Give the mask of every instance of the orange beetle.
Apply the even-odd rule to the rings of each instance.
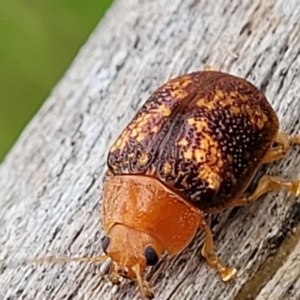
[[[202,253],[210,266],[218,271],[224,281],[230,280],[236,273],[236,269],[224,266],[214,252],[212,234],[204,213],[217,213],[236,206],[243,206],[258,199],[261,195],[284,187],[297,196],[300,192],[300,180],[288,181],[277,177],[265,176],[261,178],[255,191],[247,195],[245,191],[256,172],[261,165],[281,158],[285,155],[292,144],[300,144],[300,136],[291,137],[285,133],[278,133],[279,124],[276,114],[262,93],[254,86],[246,80],[214,70],[206,70],[200,72],[184,75],[170,81],[158,89],[144,105],[112,146],[108,155],[108,170],[104,186],[102,220],[106,235],[102,240],[103,249],[106,255],[98,258],[77,258],[76,261],[101,261],[108,256],[113,260],[111,281],[116,283],[120,275],[127,278],[136,279],[144,297],[153,297],[153,293],[149,285],[143,278],[142,274],[146,267],[155,265],[164,252],[172,256],[177,254],[187,247],[199,229],[205,231],[206,235]]]

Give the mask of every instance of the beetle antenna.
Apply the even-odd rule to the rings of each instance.
[[[92,263],[103,262],[107,260],[108,258],[108,256],[104,255],[103,256],[93,257],[50,257],[38,258],[30,260],[29,259],[29,263],[45,263],[43,262],[50,263],[57,263],[74,262],[88,262]]]

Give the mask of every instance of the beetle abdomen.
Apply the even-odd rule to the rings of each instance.
[[[242,79],[224,73],[204,71],[182,76],[169,82],[156,91],[145,104],[112,147],[108,157],[108,165],[113,174],[141,174],[156,177],[175,192],[179,193],[202,209],[219,206],[242,191],[256,170],[278,131],[278,121],[276,115],[264,96],[250,83]]]

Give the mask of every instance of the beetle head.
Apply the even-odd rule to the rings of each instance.
[[[89,262],[93,263],[98,262],[104,262],[109,257],[113,260],[112,271],[110,278],[113,283],[118,283],[120,276],[131,279],[136,279],[143,297],[153,298],[153,293],[148,284],[143,278],[142,274],[146,267],[155,265],[157,263],[163,252],[163,248],[160,242],[149,234],[132,228],[122,224],[117,223],[110,227],[107,233],[107,235],[102,238],[102,247],[106,255],[95,257],[62,257],[58,258],[54,257],[40,258],[32,260],[32,262],[44,263],[42,262],[59,263],[70,262],[74,261],[81,262]]]
[[[108,230],[107,235],[102,238],[102,245],[104,253],[112,259],[113,263],[111,278],[112,282],[118,282],[118,276],[120,276],[131,279],[136,278],[143,295],[149,297],[152,293],[147,284],[142,277],[141,274],[145,269],[146,267],[155,265],[157,263],[163,252],[163,246],[158,240],[149,234],[132,228],[122,224],[115,224]]]

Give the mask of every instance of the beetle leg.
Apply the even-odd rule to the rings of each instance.
[[[212,232],[208,223],[204,221],[202,224],[204,228],[206,236],[205,239],[201,254],[206,260],[209,266],[217,270],[221,276],[223,281],[228,281],[235,276],[235,275],[237,271],[235,268],[225,267],[221,262],[219,258],[214,252],[214,248]]]
[[[119,284],[120,282],[120,277],[117,271],[117,267],[115,263],[114,262],[111,266],[111,273],[109,277],[109,280],[114,284]]]
[[[263,163],[269,163],[282,158],[284,157],[290,148],[292,144],[300,144],[300,135],[292,136],[289,135],[285,132],[280,132],[276,137],[275,142],[279,145],[275,147],[271,147],[266,154],[262,162]]]
[[[154,298],[154,294],[151,288],[150,287],[148,282],[144,280],[143,285],[145,293],[146,296],[151,299]]]
[[[277,177],[269,176],[263,176],[258,183],[257,187],[254,192],[250,195],[248,196],[243,196],[234,200],[235,201],[231,202],[229,207],[244,206],[250,203],[255,201],[259,198],[264,194],[273,191],[277,191],[283,188],[287,189],[289,191],[295,196],[299,196],[300,192],[300,179],[295,180],[293,181],[289,180],[285,180],[281,178]]]
[[[141,276],[140,271],[140,266],[141,265],[137,264],[132,267],[132,271],[135,273],[137,281],[138,284],[142,295],[142,298],[145,299],[150,298],[150,299],[154,298],[154,294],[151,288],[150,287],[148,282]]]
[[[114,284],[119,284],[120,282],[120,277],[116,272],[112,272],[109,277],[109,280]]]

